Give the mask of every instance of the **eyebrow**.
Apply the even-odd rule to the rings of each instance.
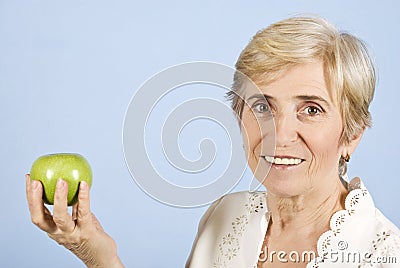
[[[322,102],[329,107],[331,106],[328,101],[321,97],[316,95],[300,95],[293,97],[298,100],[309,101],[318,101]],[[247,101],[254,99],[266,99],[267,101],[271,100],[275,100],[275,98],[266,94],[254,94],[247,99]]]

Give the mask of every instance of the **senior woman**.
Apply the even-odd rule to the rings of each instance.
[[[373,97],[375,85],[375,73],[373,65],[364,44],[354,36],[339,32],[324,19],[312,17],[293,17],[274,24],[256,34],[241,54],[236,64],[237,71],[234,78],[233,89],[228,95],[232,101],[232,106],[239,118],[248,164],[257,178],[266,188],[268,192],[242,192],[225,195],[212,204],[200,221],[198,233],[186,266],[191,268],[224,267],[398,267],[400,262],[400,230],[376,209],[370,195],[358,177],[347,183],[346,165],[359,142],[366,127],[372,125],[368,108]],[[90,211],[88,186],[84,183],[80,184],[79,202],[71,217],[68,213],[66,203],[67,185],[61,179],[57,186],[53,216],[48,212],[41,201],[42,188],[39,182],[30,181],[27,175],[27,195],[32,221],[52,238],[73,252],[89,267],[124,267],[117,255],[115,243],[103,230]],[[273,139],[276,148],[272,154],[267,148]],[[248,77],[258,86],[257,90],[243,77]]]

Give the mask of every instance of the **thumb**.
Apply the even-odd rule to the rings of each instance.
[[[97,229],[103,231],[104,233],[104,230],[99,221],[93,213],[92,216],[92,220],[94,224]]]

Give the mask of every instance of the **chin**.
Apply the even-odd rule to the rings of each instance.
[[[299,184],[299,182],[296,183],[292,180],[286,179],[288,180],[283,180],[271,178],[267,177],[264,181],[263,184],[267,190],[268,193],[278,197],[286,198],[291,197],[298,196],[302,194],[306,191],[306,187],[304,187],[304,184]]]

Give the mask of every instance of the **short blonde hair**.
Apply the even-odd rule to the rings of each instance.
[[[243,74],[256,83],[265,84],[279,78],[279,75],[289,67],[299,64],[311,62],[317,60],[322,60],[328,85],[330,86],[331,91],[336,93],[337,101],[343,120],[343,131],[340,143],[347,143],[360,134],[363,129],[371,126],[371,118],[369,110],[369,105],[373,98],[376,81],[375,69],[371,58],[363,41],[345,32],[340,32],[326,20],[318,17],[292,17],[273,24],[257,33],[241,53],[236,63],[236,69],[232,89],[227,95],[233,109],[241,119],[244,105],[244,100],[240,97],[243,93]]]

